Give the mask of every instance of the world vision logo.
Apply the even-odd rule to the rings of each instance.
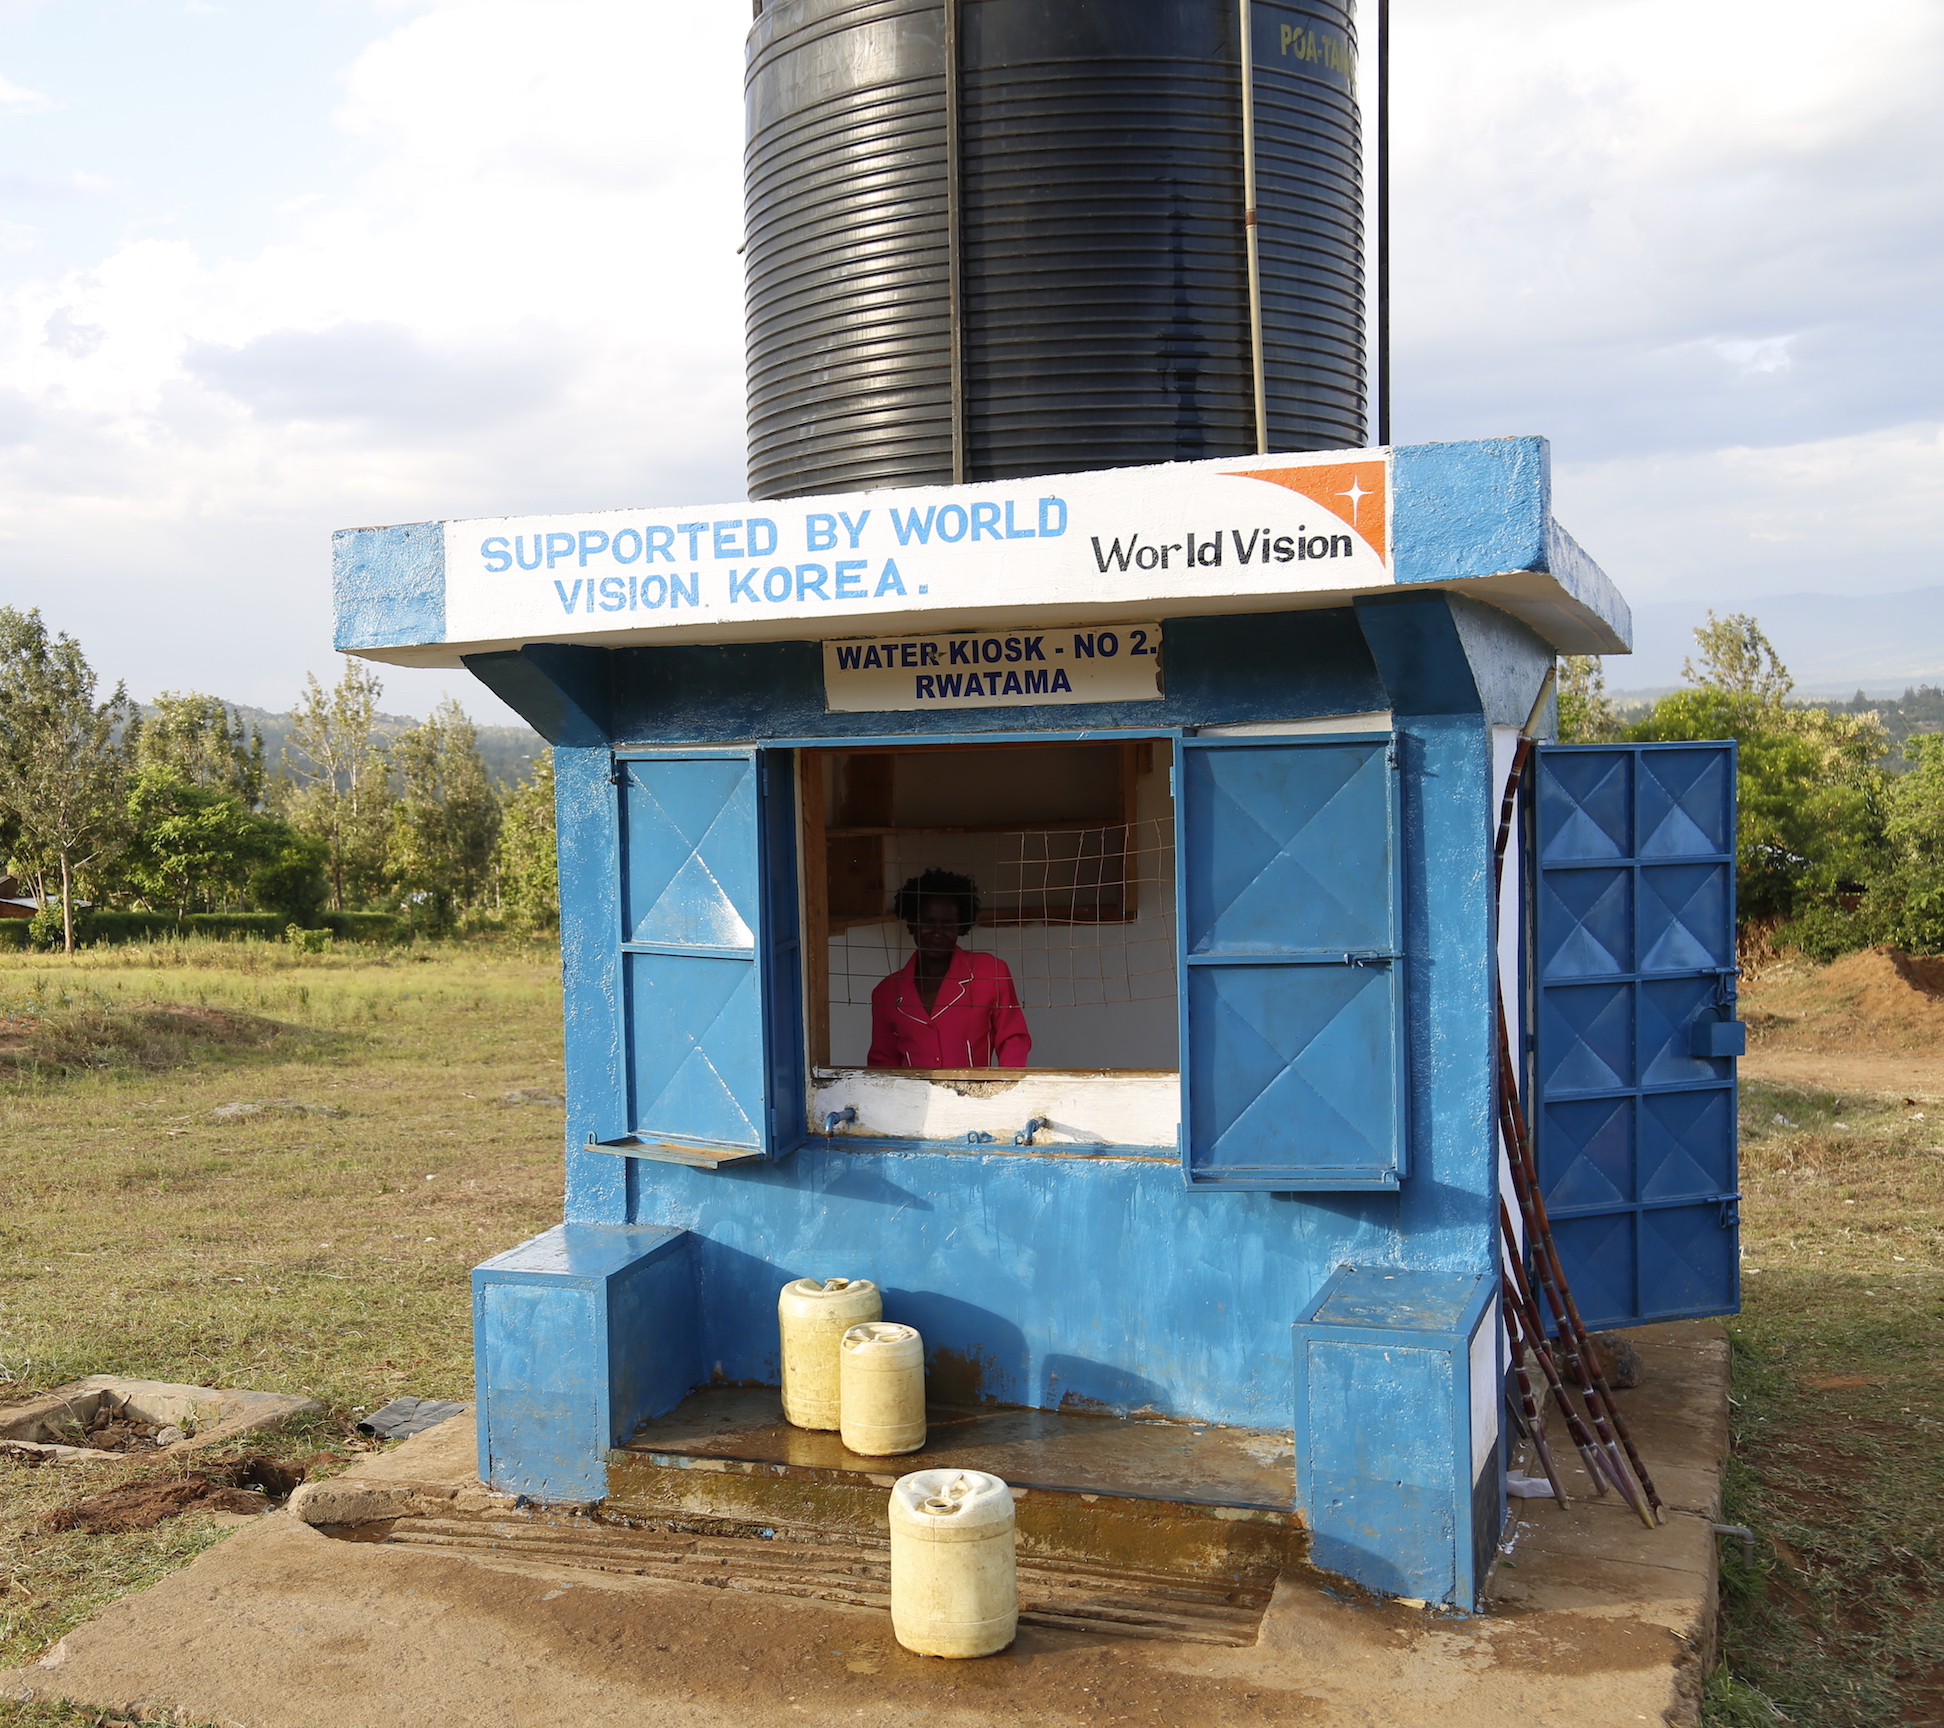
[[[1304,466],[1285,469],[1259,469],[1229,476],[1264,482],[1291,490],[1329,511],[1351,526],[1383,560],[1386,556],[1386,463],[1380,459],[1350,463]]]

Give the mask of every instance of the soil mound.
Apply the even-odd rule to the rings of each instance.
[[[264,1017],[199,1005],[161,1004],[136,1007],[65,1009],[40,1015],[14,1014],[0,1021],[0,1067],[49,1069],[59,1071],[110,1067],[165,1070],[216,1055],[243,1055],[272,1049],[295,1036],[303,1036],[302,1030]]]
[[[286,1466],[264,1456],[252,1456],[229,1468],[211,1472],[140,1480],[57,1509],[44,1520],[44,1528],[51,1532],[79,1529],[94,1535],[148,1529],[190,1508],[254,1515],[287,1497],[304,1480],[308,1470],[302,1465]]]
[[[222,1511],[252,1513],[264,1511],[270,1504],[264,1495],[210,1482],[200,1475],[169,1480],[136,1483],[59,1508],[45,1519],[45,1528],[51,1532],[79,1529],[94,1535],[147,1529],[193,1506]]]
[[[1915,956],[1891,949],[1875,948],[1842,957],[1826,966],[1798,965],[1770,969],[1742,989],[1742,1013],[1758,1043],[1780,1047],[1827,1048],[1890,1044],[1906,1050],[1944,1045],[1944,958]]]

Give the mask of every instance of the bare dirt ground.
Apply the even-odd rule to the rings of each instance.
[[[1750,1030],[1750,1050],[1741,1067],[1744,1080],[1768,1080],[1866,1092],[1944,1098],[1944,959],[1914,957],[1876,948],[1845,957],[1826,967],[1800,960],[1769,966],[1743,985],[1740,1011]]]

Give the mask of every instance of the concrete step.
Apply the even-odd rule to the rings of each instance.
[[[650,1528],[589,1517],[564,1517],[537,1509],[515,1515],[410,1516],[392,1522],[383,1544],[496,1563],[631,1576],[702,1587],[780,1595],[889,1611],[889,1542],[854,1538],[821,1541]],[[1274,1581],[1241,1584],[1142,1568],[1101,1568],[1073,1562],[1022,1558],[1018,1569],[1022,1622],[1120,1637],[1164,1639],[1239,1648],[1254,1644]]]
[[[1267,1584],[1278,1572],[1307,1564],[1309,1537],[1294,1503],[1294,1458],[1290,1435],[1141,1416],[1004,1408],[933,1408],[925,1447],[895,1458],[868,1458],[847,1452],[837,1434],[800,1430],[785,1423],[775,1389],[709,1386],[693,1394],[673,1412],[648,1422],[609,1456],[605,1510],[617,1516],[665,1524],[671,1520],[808,1534],[813,1539],[883,1537],[886,1491],[902,1474],[926,1468],[974,1468],[998,1475],[1014,1489],[1021,1557],[1240,1584]]]

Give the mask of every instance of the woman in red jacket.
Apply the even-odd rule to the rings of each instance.
[[[959,949],[958,940],[973,928],[979,908],[976,885],[968,876],[934,868],[904,883],[893,905],[911,932],[916,952],[907,964],[881,981],[872,992],[872,1038],[866,1065],[873,1068],[1024,1068],[1032,1042],[1009,968],[996,955]]]

